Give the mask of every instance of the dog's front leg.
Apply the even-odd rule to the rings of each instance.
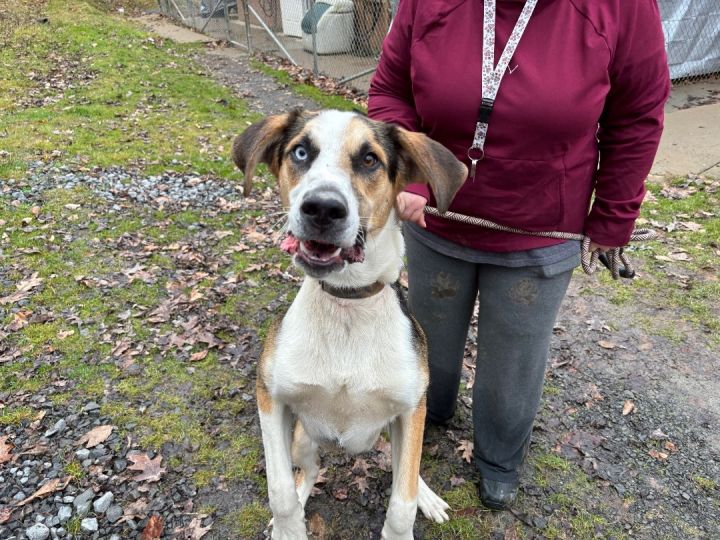
[[[258,405],[266,465],[269,501],[273,516],[272,538],[276,540],[307,540],[307,533],[304,518],[304,511],[298,497],[292,470],[291,453],[291,415],[289,410],[284,404],[272,399],[263,384],[259,382],[257,388]]]
[[[426,408],[425,397],[423,397],[415,410],[409,413],[398,416],[390,426],[391,443],[392,447],[393,480],[390,500],[382,533],[382,538],[388,540],[413,539],[413,527],[417,511],[419,473]]]

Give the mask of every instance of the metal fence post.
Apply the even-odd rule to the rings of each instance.
[[[248,5],[248,0],[242,0],[243,8],[243,14],[245,26],[248,52],[252,55],[252,43],[251,36],[250,19],[250,15]]]
[[[314,19],[315,11],[314,9],[315,5],[315,0],[311,0],[310,7],[311,13],[313,14],[312,23],[312,45],[313,67],[313,75],[317,76],[319,72],[318,68],[317,47],[317,29],[319,21]]]

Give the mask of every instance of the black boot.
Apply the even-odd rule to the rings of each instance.
[[[515,499],[518,491],[518,482],[505,482],[487,479],[481,479],[478,485],[479,495],[482,502],[485,506],[493,510],[507,510]]]

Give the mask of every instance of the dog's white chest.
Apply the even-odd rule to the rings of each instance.
[[[380,430],[399,414],[415,408],[425,389],[425,376],[420,367],[412,338],[411,322],[402,312],[394,293],[390,288],[369,299],[338,302],[321,296],[304,286],[282,323],[274,352],[268,387],[273,397],[287,404],[301,419],[305,428],[313,439],[335,442],[352,452],[366,451],[375,442]]]

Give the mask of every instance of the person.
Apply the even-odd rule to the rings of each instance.
[[[529,231],[583,232],[592,240],[590,250],[605,250],[627,244],[645,192],[644,184],[659,143],[670,84],[657,0],[401,0],[369,90],[369,117],[425,133],[447,147],[472,170],[449,210]],[[410,308],[428,336],[430,383],[427,400],[429,422],[443,424],[454,415],[469,324],[478,298],[477,360],[473,392],[474,463],[479,473],[478,486],[482,503],[493,509],[507,509],[518,493],[518,471],[528,451],[533,422],[540,402],[551,334],[558,311],[579,257],[579,243],[495,231],[423,213],[425,205],[434,205],[433,194],[425,185],[411,184],[397,197],[396,205],[406,237]]]

